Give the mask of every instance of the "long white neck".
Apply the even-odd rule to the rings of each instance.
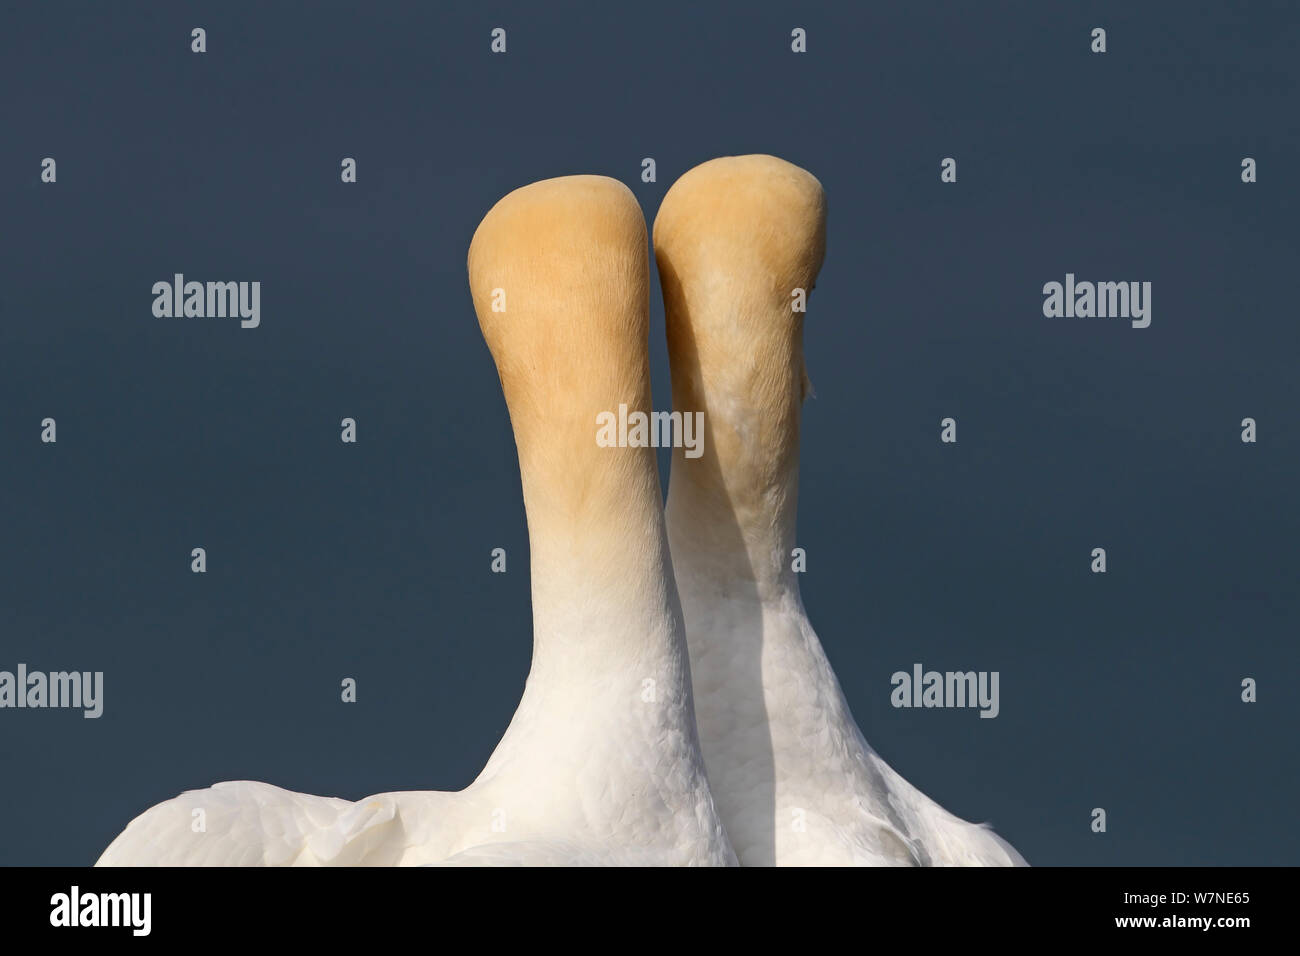
[[[483,220],[471,246],[468,269],[479,320],[499,373],[516,440],[530,541],[535,652],[524,695],[509,728],[474,787],[508,778],[510,793],[531,787],[530,805],[515,812],[535,816],[535,828],[565,824],[572,830],[629,829],[637,846],[660,833],[683,845],[702,844],[714,862],[725,862],[729,849],[713,808],[699,749],[683,618],[670,559],[653,448],[599,446],[598,417],[624,406],[647,413],[651,410],[648,346],[648,265],[644,219],[628,188],[602,177],[568,177],[527,186],[505,197]]]
[[[680,578],[703,576],[724,588],[734,585],[752,587],[760,599],[773,602],[798,593],[797,577],[792,568],[792,552],[796,545],[800,408],[804,378],[800,328],[781,315],[746,320],[746,324],[786,324],[783,360],[760,367],[743,360],[704,366],[683,357],[695,355],[706,333],[678,321],[669,321],[669,340],[675,356],[682,356],[673,365],[673,406],[684,415],[698,410],[704,413],[704,453],[696,458],[687,457],[681,447],[674,450],[667,512],[675,565]],[[723,353],[722,343],[708,343],[708,352]],[[745,303],[725,308],[746,309]]]
[[[650,449],[600,448],[595,455],[579,455],[552,437],[541,455],[527,453],[520,438],[521,461],[529,461],[521,477],[530,538],[534,637],[533,673],[580,683],[653,675],[646,672],[685,653],[684,628],[669,555],[657,472]],[[596,412],[592,408],[587,429],[575,427],[574,442],[595,446]],[[632,400],[648,411],[648,397],[617,396],[613,402]]]
[[[598,721],[604,705],[621,706],[637,699],[642,680],[673,681],[664,691],[683,707],[678,715],[685,722],[691,702],[689,682],[682,684],[685,656],[684,626],[670,562],[654,450],[648,447],[601,447],[597,440],[600,416],[622,406],[648,413],[651,409],[648,345],[648,266],[643,218],[629,190],[612,180],[585,176],[543,181],[510,193],[484,218],[470,247],[469,273],[480,324],[499,373],[515,436],[530,540],[535,646],[529,693],[564,698],[565,712]]]
[[[804,613],[792,553],[796,545],[801,358],[764,369],[763,378],[778,381],[769,391],[734,377],[751,374],[743,363],[700,371],[690,363],[673,363],[674,405],[679,411],[705,411],[705,454],[692,460],[679,451],[673,457],[667,509],[668,530],[680,595],[688,625],[691,669],[699,693],[698,717],[704,757],[715,796],[740,860],[746,865],[770,865],[779,859],[795,814],[814,811],[809,801],[792,797],[791,780],[801,779],[818,788],[825,768],[859,762],[859,735],[828,661]],[[851,801],[856,788],[840,779],[830,785],[835,799]],[[670,318],[670,341],[682,328]]]
[[[683,615],[669,554],[659,481],[650,449],[608,448],[587,456],[559,434],[536,449],[522,433],[518,437],[531,551],[534,651],[527,687],[515,721],[547,736],[543,751],[550,762],[562,752],[594,769],[604,761],[612,767],[652,766],[676,758],[700,764]],[[587,428],[575,429],[574,442],[595,444],[595,410]],[[614,408],[620,400],[649,411],[649,396],[614,396]],[[676,742],[664,752],[658,752],[666,739]]]
[[[700,694],[699,727],[714,792],[739,857],[745,864],[800,863],[1014,862],[1014,853],[989,832],[954,818],[906,782],[872,751],[854,721],[825,653],[804,612],[791,552],[795,546],[801,404],[809,389],[803,358],[803,313],[795,306],[817,278],[825,250],[825,199],[818,181],[805,171],[769,155],[714,159],[686,173],[667,193],[655,223],[655,247],[664,292],[675,409],[705,412],[705,449],[699,458],[673,457],[667,525],[688,628],[692,671]]]

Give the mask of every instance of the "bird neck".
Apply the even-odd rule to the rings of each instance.
[[[685,655],[684,630],[668,549],[658,477],[650,448],[600,448],[580,474],[544,475],[531,468],[524,471],[523,486],[529,533],[534,634],[533,675],[585,682],[650,679],[675,658]],[[553,448],[546,458],[559,466],[561,455]],[[587,438],[594,446],[595,416]]]
[[[752,362],[727,359],[725,351],[735,343],[709,339],[710,322],[694,328],[669,316],[669,339],[674,361],[672,368],[674,407],[683,413],[704,412],[703,453],[693,459],[681,448],[674,449],[667,512],[670,539],[678,577],[700,574],[716,581],[755,582],[762,597],[773,598],[798,590],[791,563],[796,530],[801,403],[806,387],[800,325],[766,323],[771,332],[748,343]]]

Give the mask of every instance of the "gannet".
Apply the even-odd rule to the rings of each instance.
[[[825,253],[826,202],[821,185],[811,173],[773,156],[749,155],[715,159],[689,170],[667,191],[654,224],[654,246],[663,290],[675,412],[704,412],[704,454],[693,459],[674,449],[667,509],[672,558],[685,615],[700,734],[714,796],[741,865],[1024,865],[1021,855],[989,829],[951,815],[892,770],[865,742],[805,611],[793,565],[801,405],[810,388],[803,355],[803,314],[794,304],[812,290]]]
[[[214,865],[735,864],[735,859],[708,787],[697,735],[683,622],[671,567],[654,449],[596,446],[596,416],[624,404],[648,412],[651,400],[648,354],[648,249],[644,218],[628,187],[602,176],[572,176],[525,185],[499,201],[481,222],[471,242],[467,271],[480,326],[498,371],[516,440],[531,552],[534,652],[521,702],[505,734],[476,780],[461,792],[395,792],[351,801],[295,793],[263,783],[238,780],[184,793],[141,814],[106,849],[97,865]],[[392,728],[391,743],[408,751],[413,765],[422,759],[421,739],[438,728]]]

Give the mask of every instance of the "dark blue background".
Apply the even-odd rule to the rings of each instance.
[[[1296,864],[1297,568],[1297,90],[1300,12],[1292,3],[1024,4],[494,4],[25,4],[6,10],[0,37],[0,668],[104,670],[105,712],[0,710],[0,862],[89,864],[136,813],[182,790],[238,778],[349,798],[398,788],[458,789],[473,780],[509,720],[527,674],[531,641],[525,524],[506,410],[469,301],[463,261],[474,226],[501,194],[530,181],[571,173],[606,173],[630,184],[651,220],[665,191],[686,168],[718,155],[770,151],[813,171],[830,198],[829,252],[807,323],[808,364],[818,395],[805,408],[800,543],[809,553],[804,599],[867,738],[907,778],[963,818],[991,821],[1033,864]],[[889,707],[889,675],[917,661],[934,668],[1001,671],[1001,716]],[[1121,320],[1043,318],[1041,286],[1070,270],[1083,279],[1152,281],[1153,325],[1142,331]],[[196,280],[261,280],[263,322],[153,318],[151,285],[179,271]],[[651,332],[657,407],[671,401],[657,282]],[[959,444],[939,444],[942,417],[958,418]],[[509,53],[488,53],[493,26],[508,29]],[[342,677],[358,678],[359,703],[339,703]],[[338,441],[343,416],[359,421],[358,445]],[[809,53],[789,52],[791,27],[808,29]],[[341,157],[358,159],[359,183],[339,182]],[[491,548],[508,549],[509,573],[489,573]],[[1092,27],[1108,29],[1109,53],[1089,53]],[[1090,550],[1107,548],[1109,573],[1089,573]],[[1259,183],[1240,182],[1241,157],[1258,159]],[[1239,701],[1242,677],[1259,680],[1259,703]],[[208,53],[190,53],[191,27],[207,28]],[[58,419],[58,444],[39,442],[43,417]],[[1239,442],[1244,416],[1258,419],[1259,443]],[[38,181],[44,156],[58,160],[58,184]],[[958,159],[958,184],[939,182],[944,156]],[[195,546],[208,549],[208,574],[189,572]],[[644,156],[658,160],[658,183],[639,182]],[[1095,806],[1109,811],[1106,835],[1088,827]]]

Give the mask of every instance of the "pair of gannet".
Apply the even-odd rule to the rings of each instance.
[[[789,561],[794,539],[800,405],[809,387],[802,356],[802,314],[791,310],[792,289],[811,289],[824,254],[825,202],[815,177],[770,155],[715,159],[688,172],[668,191],[655,224],[654,243],[666,303],[675,410],[705,413],[704,455],[694,459],[675,450],[666,519],[652,447],[598,447],[596,417],[621,406],[649,413],[647,229],[636,199],[622,183],[599,176],[572,176],[535,183],[508,194],[485,216],[471,243],[467,267],[477,315],[501,381],[518,449],[532,560],[534,659],[517,713],[479,777],[462,792],[391,792],[348,803],[241,780],[183,794],[136,817],[103,854],[98,865],[740,864],[1023,864],[1023,859],[988,829],[956,819],[897,776],[865,743],[805,613]],[[508,310],[493,311],[502,290]]]

